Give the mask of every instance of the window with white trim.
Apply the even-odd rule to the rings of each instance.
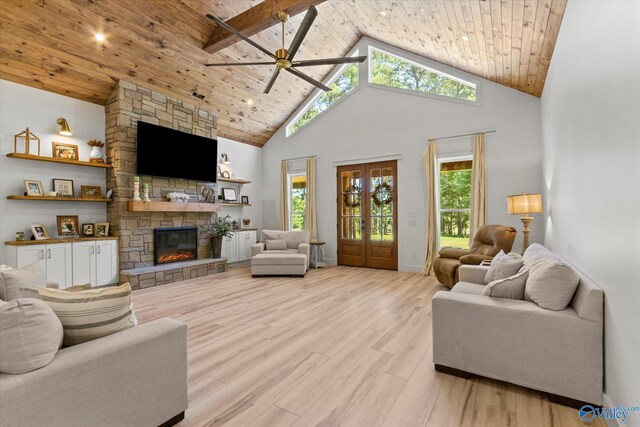
[[[369,82],[378,85],[444,96],[470,101],[476,101],[476,85],[458,78],[427,67],[396,55],[380,50],[370,45],[369,50]]]
[[[306,173],[300,174],[289,174],[289,181],[290,194],[289,201],[289,226],[290,230],[300,230],[304,229],[306,198]]]
[[[440,231],[440,247],[455,247],[469,249],[470,204],[471,196],[472,156],[463,157],[439,160],[439,198],[438,202]]]
[[[287,126],[286,131],[287,136],[291,135],[329,107],[352,91],[359,83],[359,64],[356,63],[352,64],[345,64],[334,79],[327,84],[332,90],[328,92],[321,91],[296,116]],[[357,50],[353,55],[357,55]]]

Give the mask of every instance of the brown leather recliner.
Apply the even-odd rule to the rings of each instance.
[[[434,260],[434,270],[436,277],[441,284],[451,288],[458,282],[458,269],[461,264],[479,265],[482,261],[491,259],[502,250],[506,253],[511,251],[516,235],[516,231],[513,227],[498,225],[486,225],[479,228],[474,236],[473,241],[469,250],[454,248],[442,248],[439,252],[439,257]]]

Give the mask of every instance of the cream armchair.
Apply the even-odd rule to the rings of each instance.
[[[291,231],[269,230],[262,230],[259,243],[252,245],[251,250],[251,257],[261,254],[302,254],[306,256],[306,270],[308,270],[310,256],[309,233],[308,231],[300,230]],[[284,240],[286,247],[285,249],[277,249],[267,250],[267,240]]]

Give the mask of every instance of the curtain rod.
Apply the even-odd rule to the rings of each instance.
[[[284,159],[281,161],[287,161],[300,160],[310,158],[317,158],[317,155],[314,155],[310,156],[298,157],[294,158]]]
[[[431,140],[438,140],[438,141],[442,140],[458,138],[480,134],[496,133],[496,130],[489,130],[487,131],[483,131],[470,133],[448,136],[437,138],[429,138],[428,141]]]

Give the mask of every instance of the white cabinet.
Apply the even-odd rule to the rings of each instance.
[[[44,285],[48,282],[56,282],[62,289],[70,286],[90,283],[93,287],[118,283],[119,277],[118,252],[118,240],[114,239],[104,240],[82,240],[71,243],[58,243],[52,242],[44,244],[22,245],[12,246],[9,252],[9,265],[20,268],[35,262],[39,262],[42,270],[42,276],[39,284]]]
[[[93,286],[100,286],[117,283],[119,278],[118,265],[118,246],[116,240],[100,240],[98,241],[83,241],[73,243],[73,281],[74,285],[90,283]]]
[[[34,245],[16,246],[14,251],[9,251],[9,264],[17,268],[21,268],[35,262],[39,262],[41,267],[42,275],[38,284],[43,286],[50,281],[58,284],[60,288],[65,288],[72,285],[72,247],[71,243],[61,243],[59,244],[50,244]]]
[[[223,239],[222,250],[222,257],[227,258],[227,262],[231,263],[248,260],[251,258],[251,248],[252,244],[256,243],[256,230],[241,231],[239,230],[232,232],[232,237]]]

